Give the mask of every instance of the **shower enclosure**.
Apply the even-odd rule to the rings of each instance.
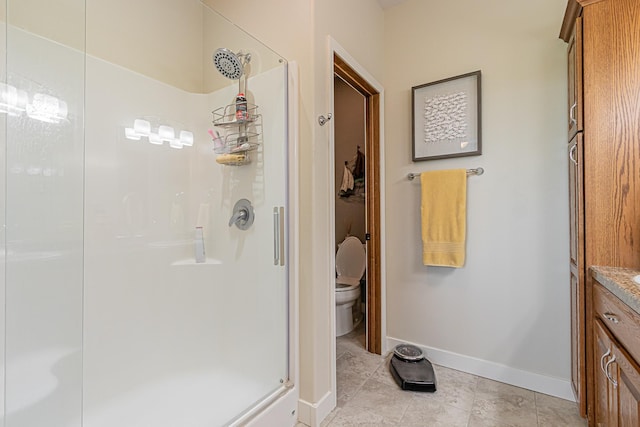
[[[293,327],[289,257],[288,152],[288,66],[285,60],[199,1],[101,0],[1,0],[0,59],[0,114],[2,229],[2,242],[0,372],[4,387],[0,407],[3,427],[108,427],[153,426],[294,425],[297,399],[290,333]],[[219,47],[252,55],[245,67],[246,101],[258,107],[242,119],[214,125],[212,111],[235,103],[239,84],[217,72],[211,56]],[[245,156],[246,162],[218,164],[212,136],[226,140],[229,148]],[[251,204],[252,224],[233,225],[234,205],[243,198]]]

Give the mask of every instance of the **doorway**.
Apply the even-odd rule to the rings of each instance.
[[[363,97],[364,109],[364,138],[362,142],[363,147],[357,148],[353,155],[357,155],[357,150],[363,149],[364,159],[364,173],[362,201],[364,212],[364,239],[366,243],[366,252],[367,256],[365,298],[366,348],[370,353],[381,354],[382,349],[381,276],[381,201],[380,158],[380,92],[342,58],[334,52],[333,59],[333,66],[334,76],[349,86]],[[342,159],[336,157],[336,164]],[[343,159],[347,162],[351,159]]]

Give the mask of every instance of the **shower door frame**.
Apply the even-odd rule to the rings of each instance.
[[[288,284],[288,366],[288,377],[283,386],[234,422],[231,426],[261,427],[283,425],[283,420],[289,420],[288,426],[292,427],[297,424],[298,415],[299,385],[299,290],[299,204],[299,168],[298,157],[299,135],[299,68],[296,61],[288,61],[285,67],[287,82],[286,88],[287,110],[287,187],[286,192],[287,240],[286,256]]]

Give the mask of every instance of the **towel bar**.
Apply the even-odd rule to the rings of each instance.
[[[484,173],[484,169],[482,167],[478,167],[478,168],[471,169],[467,169],[466,173],[468,174],[466,175],[481,175]],[[412,180],[417,177],[421,175],[421,173],[409,173],[407,176],[408,180]]]

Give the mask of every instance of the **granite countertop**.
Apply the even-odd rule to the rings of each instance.
[[[640,315],[640,285],[633,280],[633,277],[640,274],[640,270],[626,268],[614,267],[592,266],[591,268],[593,277],[607,289]]]

